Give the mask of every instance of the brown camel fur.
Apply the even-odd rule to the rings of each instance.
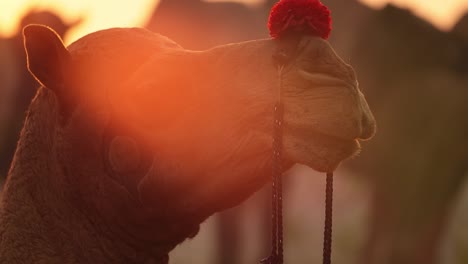
[[[2,197],[0,211],[0,259],[5,263],[168,263],[168,254],[176,245],[197,234],[200,224],[212,214],[240,203],[268,181],[271,164],[272,109],[278,93],[278,71],[272,60],[278,42],[268,39],[227,45],[200,52],[185,50],[167,38],[141,29],[110,29],[90,34],[65,48],[57,35],[46,26],[32,25],[23,29],[29,69],[42,86],[31,104]],[[284,141],[285,169],[296,163],[302,163],[320,171],[332,171],[344,160],[359,150],[359,140],[370,138],[375,130],[375,123],[363,95],[359,90],[353,69],[341,60],[325,40],[305,36],[300,42],[293,61],[284,69],[282,97],[285,107]]]

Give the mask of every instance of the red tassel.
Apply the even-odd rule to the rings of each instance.
[[[331,30],[331,22],[332,24],[330,10],[318,0],[281,0],[276,4],[274,5],[269,16],[268,27],[270,32],[270,36],[275,39],[279,39],[291,34],[296,35],[304,35],[317,36],[328,40]]]

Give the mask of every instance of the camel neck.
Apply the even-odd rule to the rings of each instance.
[[[53,140],[55,114],[48,109],[55,109],[50,105],[40,105],[33,102],[22,132],[13,163],[3,190],[0,202],[0,259],[6,263],[16,264],[37,262],[46,263],[144,263],[167,264],[169,249],[153,250],[150,254],[139,246],[131,243],[131,239],[122,232],[117,232],[97,214],[84,206],[80,208],[76,206],[82,198],[76,192],[65,176],[62,168],[54,160],[58,154],[54,153]],[[37,96],[45,96],[44,91]],[[45,120],[39,117],[50,116]],[[52,102],[43,98],[43,102]]]
[[[99,217],[89,215],[78,209],[71,206],[66,196],[58,195],[51,185],[47,189],[37,181],[22,179],[31,179],[40,175],[21,175],[13,173],[9,178],[3,191],[0,206],[0,258],[7,263],[15,264],[36,262],[55,263],[145,263],[168,264],[168,253],[161,252],[157,257],[147,255],[123,241],[129,241],[122,238],[103,225]]]

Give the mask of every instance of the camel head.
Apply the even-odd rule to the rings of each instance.
[[[273,107],[280,93],[284,106],[284,169],[299,162],[319,171],[332,171],[345,159],[359,151],[359,140],[369,139],[375,131],[375,122],[357,82],[353,69],[338,56],[327,41],[313,37],[305,37],[300,40],[292,60],[280,73],[273,57],[278,48],[275,40],[267,39],[220,46],[206,51],[187,51],[167,38],[141,29],[113,29],[96,32],[84,37],[66,48],[56,34],[45,26],[31,25],[24,29],[25,43],[30,71],[42,85],[29,111],[46,111],[33,114],[47,126],[48,138],[52,138],[47,155],[52,167],[57,167],[61,192],[65,189],[74,194],[73,203],[100,216],[110,227],[146,241],[156,241],[172,247],[186,238],[195,234],[199,224],[211,214],[239,203],[267,182],[270,176],[272,157]]]

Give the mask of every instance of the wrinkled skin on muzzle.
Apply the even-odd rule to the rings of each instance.
[[[272,56],[277,52],[277,41],[267,39],[221,46],[205,51],[188,51],[165,37],[139,29],[113,29],[93,33],[65,48],[60,40],[49,29],[39,26],[30,26],[24,30],[29,69],[43,86],[31,106],[37,116],[48,115],[47,137],[54,139],[50,147],[48,159],[52,167],[60,167],[50,190],[66,190],[74,197],[69,202],[97,219],[96,223],[106,225],[112,243],[125,244],[131,241],[134,248],[156,259],[164,259],[170,250],[185,239],[196,235],[200,223],[212,214],[240,203],[269,180],[272,163],[271,153],[273,122],[273,108],[280,92],[284,107],[284,169],[301,162],[319,171],[332,171],[345,159],[354,155],[359,149],[359,140],[369,139],[375,132],[375,121],[359,88],[353,69],[339,58],[327,42],[319,38],[305,37],[300,41],[293,60],[279,73]]]
[[[319,38],[306,37],[300,41],[294,58],[280,72],[273,58],[277,48],[275,41],[261,40],[224,46],[202,52],[179,50],[156,55],[138,70],[122,88],[118,101],[126,105],[124,112],[135,115],[124,120],[141,120],[141,127],[148,127],[148,137],[163,158],[186,161],[180,167],[184,175],[196,175],[190,185],[195,197],[207,195],[213,195],[205,200],[214,201],[227,196],[219,201],[227,201],[238,196],[230,192],[236,185],[241,189],[263,183],[268,175],[271,159],[273,108],[280,95],[285,108],[284,131],[285,169],[295,163],[301,163],[323,172],[331,172],[345,159],[357,153],[360,147],[359,140],[369,139],[375,133],[375,122],[363,95],[360,91],[354,70],[339,57],[327,42]],[[166,100],[166,98],[177,98],[176,102]],[[207,188],[206,182],[212,183],[212,187]],[[265,175],[259,178],[250,174]]]

